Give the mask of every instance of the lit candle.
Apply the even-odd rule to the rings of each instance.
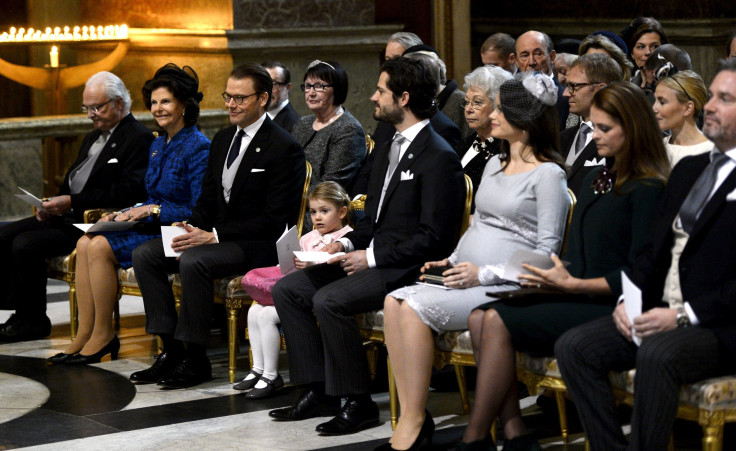
[[[56,46],[52,46],[50,53],[50,65],[53,69],[54,68],[58,67],[59,63],[59,54],[58,49]]]

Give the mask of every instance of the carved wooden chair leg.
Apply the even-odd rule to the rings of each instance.
[[[490,432],[493,443],[497,443],[497,433],[498,419],[494,419],[491,426]]]
[[[568,434],[569,436],[568,427],[566,413],[565,392],[557,390],[554,391],[557,404],[561,434],[564,443],[567,444],[568,442]]]
[[[368,365],[369,375],[371,380],[375,380],[377,376],[378,356],[378,348],[377,343],[370,341],[364,343],[364,347],[366,348],[366,353]]]
[[[674,440],[674,439],[673,435],[671,435],[667,446],[667,450],[670,451],[675,451]]]
[[[69,291],[68,298],[69,296],[70,319],[71,340],[73,341],[76,337],[78,329],[78,310],[75,283],[73,281],[69,283]]]
[[[702,447],[703,451],[721,451],[723,446],[723,433],[725,420],[723,411],[715,411],[711,412],[703,410],[699,411],[699,419],[698,421],[702,428],[703,432]]]
[[[460,365],[454,365],[457,380],[463,409],[464,414],[469,414],[470,411],[468,394],[465,374],[465,370],[464,366]]]
[[[396,383],[393,373],[390,357],[387,357],[387,362],[388,384],[389,389],[390,409],[390,417],[392,430],[395,430],[398,422],[399,410],[399,404]]]
[[[229,360],[228,371],[230,384],[235,382],[237,366],[237,356],[239,352],[239,343],[237,333],[237,321],[242,308],[242,302],[239,300],[226,300],[228,334],[228,342]]]

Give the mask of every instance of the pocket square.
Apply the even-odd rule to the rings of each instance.
[[[414,176],[415,175],[408,170],[406,171],[402,171],[400,174],[400,181],[413,180]]]
[[[736,201],[736,189],[735,189],[729,193],[728,194],[726,198],[726,201]]]
[[[113,158],[107,161],[108,164],[114,163],[118,163],[119,162],[117,158]]]
[[[263,172],[266,170],[264,169],[253,168],[251,171],[252,172]]]
[[[596,166],[605,165],[606,163],[605,157],[603,157],[599,160],[597,161],[594,156],[591,160],[587,160],[584,162],[584,166]]]

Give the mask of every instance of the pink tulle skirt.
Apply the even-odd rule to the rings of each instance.
[[[271,267],[257,268],[250,271],[243,277],[241,283],[244,290],[252,299],[262,305],[275,305],[271,293],[272,289],[276,282],[283,277],[280,270],[279,266],[273,266]]]

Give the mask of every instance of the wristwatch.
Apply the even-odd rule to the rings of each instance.
[[[151,208],[151,212],[153,216],[154,215],[158,217],[160,216],[161,208],[159,205],[155,205]]]
[[[677,310],[676,322],[677,328],[682,328],[691,326],[691,322],[689,317],[687,313],[683,307],[678,307]]]

